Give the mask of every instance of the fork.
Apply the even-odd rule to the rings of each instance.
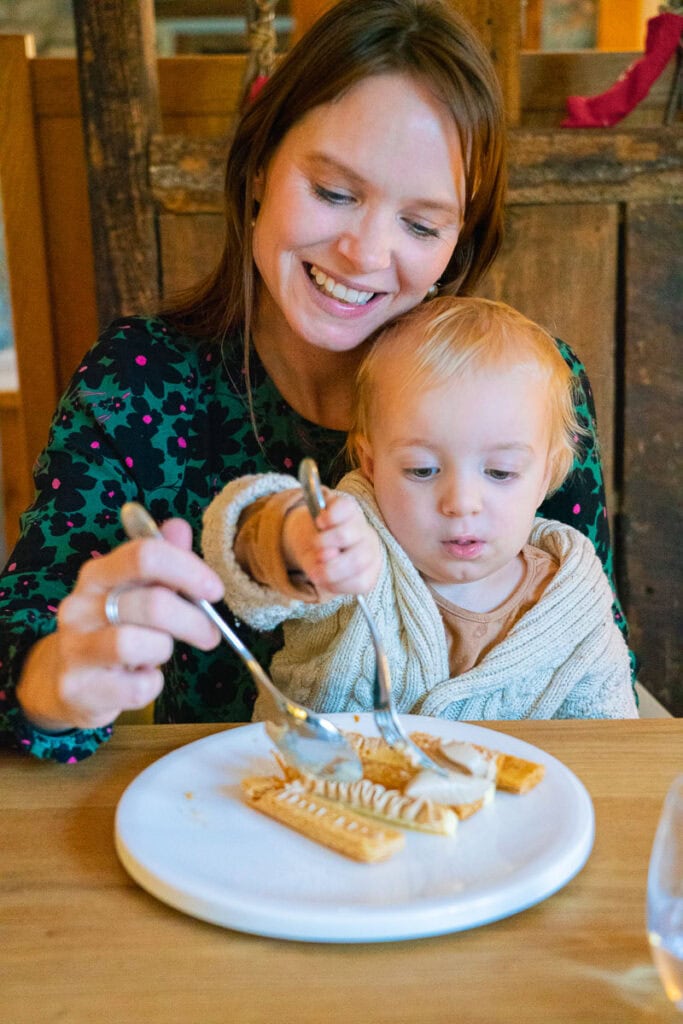
[[[368,625],[375,653],[375,675],[373,693],[374,719],[380,735],[390,746],[404,749],[413,762],[424,768],[443,776],[448,774],[444,768],[433,760],[407,736],[396,713],[393,701],[391,678],[388,660],[376,623],[365,598],[362,594],[357,594],[356,599]],[[304,458],[299,466],[298,475],[308,509],[314,521],[320,512],[325,509],[326,504],[316,463],[312,458]]]

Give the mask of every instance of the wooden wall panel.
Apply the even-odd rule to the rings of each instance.
[[[522,0],[450,0],[452,6],[466,17],[474,27],[491,55],[502,89],[509,125],[518,125],[520,120],[520,59],[522,22],[521,13]]]
[[[236,110],[246,61],[245,57],[238,55],[213,55],[209,57],[182,56],[158,59],[159,90],[162,112],[190,118],[212,116],[222,117]],[[34,108],[38,117],[80,116],[80,97],[75,59],[41,57],[32,62],[31,69]]]
[[[507,234],[502,251],[480,290],[481,294],[510,303],[572,346],[586,366],[595,397],[610,513],[615,513],[614,463],[615,385],[615,318],[618,272],[618,231],[619,213],[617,205],[558,205],[543,206],[513,206],[508,209]]]
[[[62,390],[84,354],[98,335],[90,214],[76,62],[70,59],[41,58],[31,62],[30,67],[45,219],[45,234],[57,363],[58,390]],[[161,59],[159,63],[159,82],[164,131],[194,137],[228,135],[237,108],[245,57],[227,56],[207,59],[193,57]],[[201,260],[201,244],[197,242],[197,259]],[[196,238],[196,233],[186,225],[186,232]]]
[[[681,327],[683,323],[683,203],[635,204],[629,209],[626,224],[626,258],[629,270],[626,292],[626,312],[623,534],[626,588],[633,643],[642,660],[642,682],[674,713],[683,717],[683,676],[681,672],[681,650],[683,643],[683,616],[680,597],[683,578],[683,458],[681,452],[681,425],[683,421],[683,386],[681,372]]]
[[[224,220],[220,214],[211,213],[187,215],[165,213],[160,216],[159,229],[163,274],[162,289],[165,298],[194,285],[213,270],[221,251],[224,234]]]
[[[320,16],[333,6],[336,0],[290,0],[290,10],[294,23],[292,35],[292,42],[298,41]]]
[[[33,489],[28,473],[16,471],[27,466],[24,424],[19,392],[0,392],[0,438],[1,442],[0,461],[0,493],[2,497],[0,504],[0,565],[4,564],[7,556],[14,546],[19,534],[19,517],[32,499]]]
[[[45,235],[55,339],[55,358],[59,393],[63,390],[87,349],[94,343],[98,329],[89,202],[82,131],[78,117],[57,116],[40,119],[37,137],[40,155],[41,181],[45,214]]]
[[[606,91],[641,54],[634,52],[607,53],[586,50],[562,53],[546,52],[522,53],[520,61],[520,120],[523,127],[558,127],[566,115],[566,100],[569,95],[593,96]],[[662,124],[667,101],[673,81],[675,61],[671,61],[639,105],[618,123],[619,131],[651,125]]]
[[[20,386],[29,381],[34,382],[28,402],[23,400],[17,413],[21,420],[31,464],[44,441],[56,399],[53,340],[40,185],[40,171],[35,139],[29,63],[33,56],[27,40],[19,36],[0,36],[0,199],[0,206],[4,220],[5,246],[14,337],[30,339],[30,345],[17,347],[17,363]],[[18,485],[22,489],[29,486],[30,476],[25,462],[21,469],[26,480]]]

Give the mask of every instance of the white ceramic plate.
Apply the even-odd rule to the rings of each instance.
[[[561,762],[532,745],[489,729],[457,722],[401,716],[407,730],[426,729],[443,737],[472,741],[547,765],[545,779],[524,797],[499,792],[491,805],[460,824],[454,839],[407,832],[405,848],[384,864],[359,864],[322,847],[246,806],[240,798],[240,780],[247,775],[272,774],[271,744],[261,723],[226,731],[181,747],[148,767],[127,788],[118,805],[115,828],[116,848],[124,867],[141,886],[162,901],[190,915],[236,930],[280,938],[326,942],[364,942],[415,938],[472,928],[513,914],[543,900],[565,885],[585,864],[593,844],[594,818],[591,800],[583,785]],[[376,735],[372,716],[330,715],[339,726]]]

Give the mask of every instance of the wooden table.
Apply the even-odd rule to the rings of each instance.
[[[585,868],[564,889],[543,903],[505,920],[462,933],[406,942],[353,945],[321,945],[273,940],[237,933],[196,920],[160,903],[136,885],[119,864],[113,845],[114,810],[125,787],[147,765],[178,746],[220,730],[224,726],[120,726],[109,746],[76,767],[45,764],[1,751],[0,820],[1,879],[0,1018],[7,1024],[217,1024],[328,1024],[428,1024],[433,1021],[466,1024],[585,1022],[598,1024],[681,1020],[665,999],[651,963],[644,926],[644,903],[648,858],[662,799],[673,776],[683,769],[683,719],[654,719],[631,722],[512,722],[493,726],[555,754],[581,778],[592,796],[596,817],[596,844]]]

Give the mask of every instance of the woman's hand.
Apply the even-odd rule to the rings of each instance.
[[[284,521],[282,532],[283,550],[288,567],[301,570],[315,586],[320,597],[331,594],[356,594],[369,592],[377,582],[381,568],[382,556],[379,538],[367,521],[358,504],[350,496],[335,494],[328,498],[327,508],[320,513],[314,522],[306,507],[297,506],[290,510]]]
[[[223,596],[223,586],[218,576],[191,550],[192,540],[190,525],[178,519],[166,522],[161,529],[164,538],[135,540],[123,544],[107,555],[87,561],[81,569],[73,592],[59,604],[56,632],[37,642],[28,656],[16,694],[26,716],[38,728],[55,732],[76,728],[94,728],[111,723],[122,711],[142,708],[156,698],[164,685],[160,666],[171,658],[174,640],[181,640],[206,651],[216,646],[221,637],[203,613],[178,593],[215,602]],[[119,625],[111,625],[105,610],[107,596],[117,587]]]

